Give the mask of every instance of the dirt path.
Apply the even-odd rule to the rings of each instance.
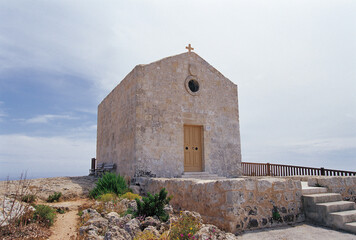
[[[68,207],[70,211],[68,211],[63,214],[58,214],[56,220],[54,224],[51,228],[52,234],[49,239],[50,240],[56,240],[75,239],[76,237],[77,232],[76,232],[79,220],[78,212],[78,208],[84,204],[89,202],[89,200],[87,199],[80,199],[80,200],[64,202],[55,203],[51,204],[46,204],[55,207],[64,207],[64,208]]]

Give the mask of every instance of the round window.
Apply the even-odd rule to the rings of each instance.
[[[191,91],[195,93],[196,92],[199,90],[199,85],[198,81],[197,81],[194,79],[193,79],[188,82],[188,86]]]
[[[195,76],[189,75],[185,80],[185,87],[188,93],[194,96],[195,96],[199,95],[203,86],[201,81]]]

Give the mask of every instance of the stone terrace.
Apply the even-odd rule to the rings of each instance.
[[[136,184],[140,186],[141,191],[155,193],[164,187],[173,198],[171,203],[175,209],[179,209],[199,212],[202,216],[203,220],[230,232],[236,233],[244,230],[278,226],[304,221],[304,216],[301,199],[302,195],[301,183],[299,180],[276,178],[240,178],[217,180],[181,179],[177,178],[173,179],[163,178],[136,178]]]

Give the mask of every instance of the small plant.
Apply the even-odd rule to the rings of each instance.
[[[83,210],[79,210],[78,212],[78,216],[80,216],[80,218],[83,214]]]
[[[48,206],[44,205],[36,205],[35,208],[37,210],[35,210],[33,218],[37,221],[44,224],[44,225],[48,227],[52,225],[53,225],[54,221],[56,215],[55,214],[56,211],[52,208]]]
[[[136,198],[141,199],[143,198],[140,196],[140,195],[129,192],[128,192],[124,194],[119,197],[123,199],[125,198],[131,200],[135,200]]]
[[[186,240],[195,239],[194,234],[199,230],[201,226],[199,221],[200,220],[194,217],[195,216],[183,215],[181,214],[177,222],[173,223],[170,230],[170,234],[169,235],[170,239],[179,239]]]
[[[108,202],[117,200],[117,196],[115,194],[111,193],[108,193],[98,196],[98,200],[104,202]]]
[[[164,188],[160,190],[159,194],[152,195],[149,192],[147,197],[143,197],[142,200],[141,200],[137,198],[135,199],[137,204],[137,210],[134,214],[135,217],[141,216],[145,217],[150,216],[156,216],[160,218],[160,220],[165,222],[169,219],[169,215],[164,211],[164,206],[169,203],[172,197],[167,197],[167,192]]]
[[[58,202],[60,197],[62,196],[62,193],[60,192],[54,192],[54,194],[50,195],[47,200],[47,202],[52,202],[50,203],[54,202]]]
[[[23,196],[22,195],[21,201],[24,202],[28,203],[32,203],[36,201],[36,196],[32,194],[28,194]]]
[[[277,207],[275,205],[272,210],[272,219],[279,222],[282,222],[282,219],[279,212]]]
[[[154,232],[148,231],[144,231],[146,232],[141,232],[136,235],[134,239],[135,240],[158,240],[161,238],[157,238],[153,233]]]
[[[65,212],[63,209],[59,208],[55,211],[60,214],[64,214]]]
[[[96,184],[96,187],[92,190],[89,192],[90,197],[95,198],[95,199],[99,196],[108,193],[114,193],[119,196],[129,191],[129,189],[124,178],[120,175],[117,175],[114,173],[107,172],[100,178]]]

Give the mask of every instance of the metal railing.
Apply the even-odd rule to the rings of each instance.
[[[242,170],[244,176],[295,176],[299,175],[318,176],[356,176],[356,172],[349,171],[337,170],[321,168],[317,168],[297,166],[289,165],[274,164],[266,163],[260,163],[242,162]]]

